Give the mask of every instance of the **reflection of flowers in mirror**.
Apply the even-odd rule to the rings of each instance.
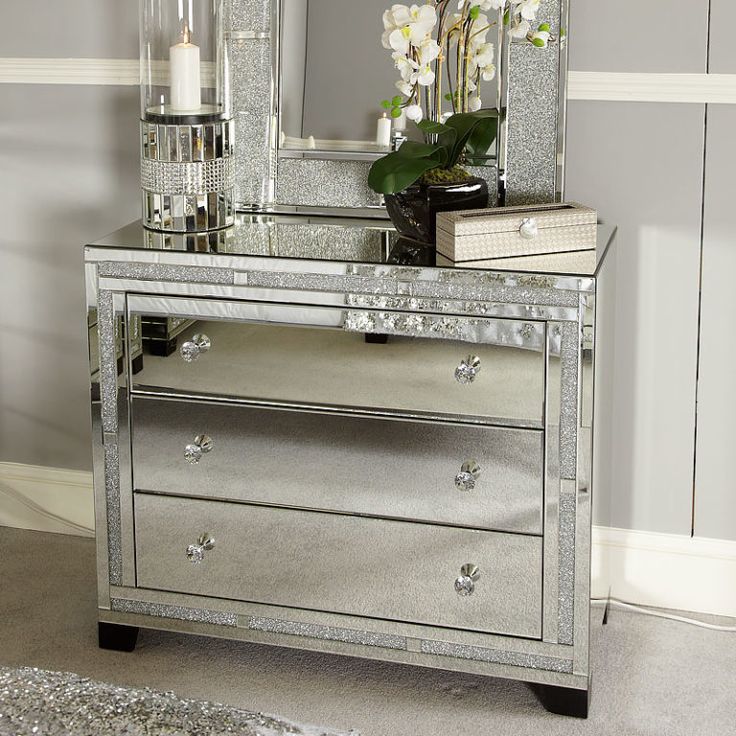
[[[402,97],[382,101],[383,106],[395,119],[404,114],[416,123],[426,117],[438,121],[454,113],[480,110],[483,105],[480,93],[480,84],[495,79],[497,48],[487,38],[493,27],[512,38],[525,40],[537,47],[545,47],[553,40],[549,25],[545,23],[533,29],[542,0],[429,0],[423,5],[393,4],[383,15],[382,45],[391,51],[394,64],[401,77],[395,84]],[[447,82],[447,92],[443,94],[443,73]],[[442,109],[445,102],[450,109]]]

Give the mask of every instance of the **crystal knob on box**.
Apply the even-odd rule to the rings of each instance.
[[[481,469],[476,460],[468,460],[462,465],[460,470],[455,477],[455,484],[458,490],[465,492],[471,491],[475,489],[476,482],[480,475]]]
[[[187,558],[194,564],[200,564],[204,558],[205,552],[213,549],[215,544],[214,540],[210,534],[206,533],[201,535],[200,536],[196,544],[192,544],[187,547],[186,552]]]
[[[196,464],[200,462],[204,454],[211,452],[213,448],[213,441],[208,435],[198,435],[195,439],[193,443],[187,444],[184,450],[184,458],[191,464]]]
[[[465,563],[460,570],[460,575],[455,581],[454,587],[459,596],[468,596],[473,594],[475,590],[475,583],[480,579],[480,571],[477,565],[470,563]]]
[[[537,237],[539,231],[537,222],[535,218],[524,218],[521,222],[519,232],[522,238],[527,239],[532,239]]]
[[[210,338],[203,334],[196,334],[189,340],[183,343],[180,348],[181,357],[187,362],[193,362],[198,359],[201,353],[207,352],[211,346],[211,342]]]
[[[481,369],[481,362],[479,357],[471,355],[462,360],[461,362],[455,370],[455,379],[461,384],[465,385],[473,382],[477,376]]]

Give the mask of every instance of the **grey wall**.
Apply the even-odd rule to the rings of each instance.
[[[384,111],[380,108],[380,101],[398,94],[394,85],[398,77],[391,58],[391,52],[381,47],[382,14],[390,4],[383,0],[363,0],[356,4],[349,21],[344,11],[335,12],[335,0],[309,0],[308,15],[308,48],[305,89],[303,137],[313,136],[324,139],[375,140],[377,120]],[[286,0],[291,4],[298,0]]]
[[[139,170],[137,141],[138,89],[123,87],[0,84],[0,199],[3,215],[0,244],[0,461],[78,469],[90,468],[88,389],[82,262],[82,244],[139,216]],[[67,0],[63,3],[31,0],[5,5],[0,26],[0,54],[4,57],[77,57],[136,58],[138,54],[137,2],[105,0]]]
[[[736,307],[731,277],[736,267],[736,246],[732,232],[735,106],[684,104],[571,101],[568,143],[568,196],[598,207],[604,220],[620,224],[616,352],[612,359],[617,389],[611,454],[615,486],[611,507],[611,524],[621,527],[684,534],[708,536],[736,539],[736,485],[728,468],[736,439],[732,426],[736,403],[733,375],[736,339],[731,323]],[[83,243],[138,217],[137,90],[133,87],[5,85],[0,89],[0,190],[4,219],[0,240],[0,461],[85,469],[90,463],[81,247]],[[708,62],[708,0],[623,0],[617,4],[572,0],[571,67],[574,71],[704,73]],[[108,0],[69,0],[62,4],[30,0],[5,8],[0,33],[1,56],[135,58],[137,54],[137,3]],[[710,72],[736,74],[736,60],[730,39],[736,16],[732,0],[712,0]]]

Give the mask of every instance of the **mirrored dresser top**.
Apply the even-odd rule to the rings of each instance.
[[[616,230],[612,225],[597,225],[597,248],[549,254],[456,263],[436,253],[434,248],[399,236],[387,220],[330,217],[326,216],[238,213],[234,227],[203,233],[176,234],[156,232],[145,229],[139,220],[87,245],[95,249],[138,249],[152,251],[186,252],[216,255],[280,258],[341,263],[383,264],[454,269],[551,274],[578,277],[594,276],[602,264]]]

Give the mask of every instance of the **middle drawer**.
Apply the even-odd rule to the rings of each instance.
[[[543,458],[543,435],[541,431],[482,426],[415,422],[170,400],[134,398],[132,410],[132,450],[135,490],[415,520],[529,534],[542,534]]]

